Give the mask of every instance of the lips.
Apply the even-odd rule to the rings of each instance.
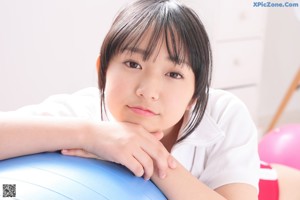
[[[140,106],[128,106],[129,109],[136,114],[143,116],[150,116],[148,117],[157,115],[159,114],[154,111],[144,107]]]

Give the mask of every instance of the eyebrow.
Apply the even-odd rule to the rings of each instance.
[[[131,53],[135,53],[139,54],[143,57],[146,57],[147,52],[146,51],[146,50],[134,47],[127,47],[122,50],[123,52],[126,51],[127,51]]]
[[[128,51],[132,53],[136,53],[139,54],[145,58],[147,53],[147,51],[143,49],[135,47],[131,47],[127,48],[124,48],[123,51]],[[172,57],[168,57],[167,59],[172,62],[178,65],[181,63],[185,64],[186,65],[190,66],[189,63],[184,60],[183,60],[179,58],[175,58],[173,55]]]

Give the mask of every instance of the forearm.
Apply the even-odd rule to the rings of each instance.
[[[67,119],[62,118],[42,117],[0,117],[0,160],[8,158],[13,157],[29,154],[50,151],[54,151],[66,148],[81,148],[81,139],[83,135],[88,123],[83,120],[67,118]]]
[[[205,200],[209,199],[216,200],[241,200],[239,199],[248,200],[257,200],[257,192],[256,188],[252,186],[247,184],[237,183],[229,183],[222,186],[214,190],[210,188],[190,174],[183,166],[178,163],[176,169],[169,170],[166,178],[164,179],[159,178],[156,173],[152,176],[152,180],[161,190],[166,196],[170,200],[180,200],[184,199],[195,200]]]
[[[166,178],[164,179],[159,178],[156,174],[152,176],[152,181],[159,187],[169,200],[180,200],[184,199],[195,200],[203,200],[207,199],[220,200],[224,200],[225,198],[201,182],[189,173],[183,166],[178,163],[176,169],[169,170]]]

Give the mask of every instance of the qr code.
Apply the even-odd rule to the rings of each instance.
[[[16,184],[3,184],[3,197],[16,197]]]

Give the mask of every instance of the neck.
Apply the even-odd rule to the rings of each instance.
[[[172,127],[164,131],[164,136],[161,140],[162,143],[169,152],[170,152],[172,148],[175,144],[177,140],[180,129],[182,125],[183,119],[183,117],[179,122]]]

